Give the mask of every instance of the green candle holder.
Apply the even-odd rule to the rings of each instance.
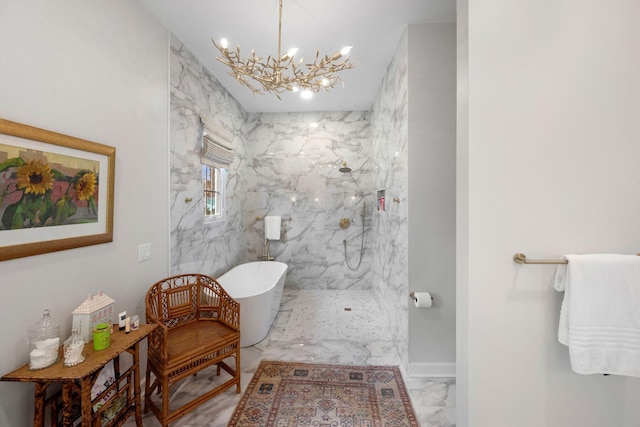
[[[96,325],[93,331],[93,346],[95,351],[104,350],[110,346],[110,325],[106,323],[103,323]]]

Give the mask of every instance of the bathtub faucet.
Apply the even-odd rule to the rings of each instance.
[[[271,256],[270,251],[270,247],[269,240],[265,238],[263,246],[263,254],[261,257],[262,260],[267,261],[272,261],[275,259]]]

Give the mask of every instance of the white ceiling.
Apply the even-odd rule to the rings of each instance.
[[[299,47],[296,59],[312,60],[317,50],[323,55],[331,55],[345,46],[353,46],[350,55],[353,62],[357,64],[356,68],[339,73],[345,85],[338,85],[327,92],[321,91],[309,100],[302,100],[298,94],[285,93],[280,101],[274,94],[256,95],[227,74],[227,67],[216,60],[218,52],[210,39],[227,38],[230,48],[240,47],[241,57],[249,56],[254,48],[257,56],[277,55],[278,0],[140,0],[211,72],[241,105],[247,112],[355,111],[370,110],[384,75],[407,25],[417,23],[455,21],[455,0],[283,0],[282,37],[282,53],[293,47]]]

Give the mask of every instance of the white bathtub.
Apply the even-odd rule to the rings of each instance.
[[[217,278],[218,281],[231,297],[240,303],[241,347],[251,346],[263,340],[266,336],[278,312],[283,291],[288,266],[284,263],[275,261],[258,261],[239,265]]]

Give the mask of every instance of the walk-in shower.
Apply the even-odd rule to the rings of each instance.
[[[347,239],[343,240],[344,253],[346,264],[349,269],[353,271],[357,270],[361,264],[363,257],[364,250],[365,228],[365,221],[366,205],[367,204],[363,203],[363,208],[361,216],[362,224],[361,241],[360,252],[360,256],[357,264],[355,267],[351,265],[348,254],[347,247]]]

